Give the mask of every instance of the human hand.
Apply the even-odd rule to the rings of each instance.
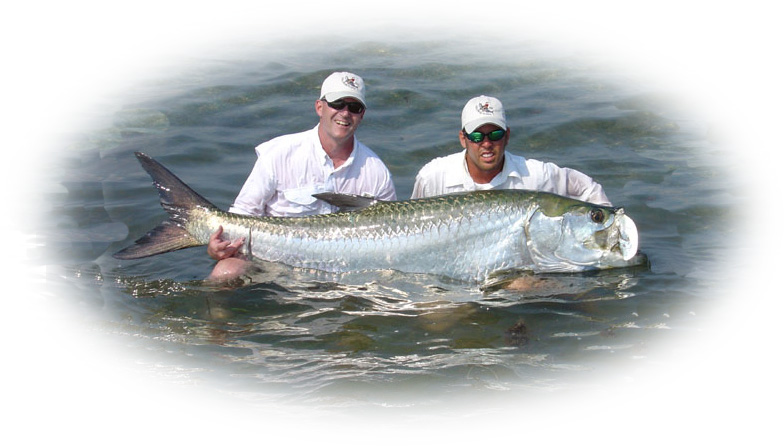
[[[218,230],[211,235],[208,243],[207,252],[210,257],[216,260],[222,260],[230,257],[234,257],[238,252],[240,248],[245,242],[245,236],[233,241],[223,240],[222,241],[223,227],[219,226]]]

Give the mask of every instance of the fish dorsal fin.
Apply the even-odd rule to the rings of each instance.
[[[345,194],[333,192],[325,192],[323,193],[314,194],[313,197],[324,201],[334,206],[336,206],[342,211],[355,211],[363,209],[372,205],[380,201],[373,197],[351,194]]]

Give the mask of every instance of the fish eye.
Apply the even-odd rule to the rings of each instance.
[[[590,213],[591,220],[596,223],[603,223],[605,219],[605,214],[603,210],[601,209],[592,209]]]

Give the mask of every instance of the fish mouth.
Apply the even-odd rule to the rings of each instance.
[[[631,259],[636,255],[638,248],[638,232],[634,221],[620,211],[616,214],[617,220],[617,225],[619,233],[619,239],[617,245],[621,253],[623,260],[627,261]]]

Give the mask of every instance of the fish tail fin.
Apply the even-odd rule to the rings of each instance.
[[[190,235],[185,229],[175,224],[171,220],[167,220],[136,241],[135,244],[121,250],[114,254],[113,257],[118,259],[125,260],[142,258],[177,250],[192,247],[203,245],[203,244]]]
[[[198,207],[208,209],[217,209],[214,205],[193,190],[165,167],[144,153],[136,152],[135,154],[142,166],[152,178],[153,184],[159,193],[161,205],[169,214],[170,218],[137,240],[134,244],[112,255],[118,259],[135,259],[206,244],[197,239],[185,229],[189,219],[191,210]]]

